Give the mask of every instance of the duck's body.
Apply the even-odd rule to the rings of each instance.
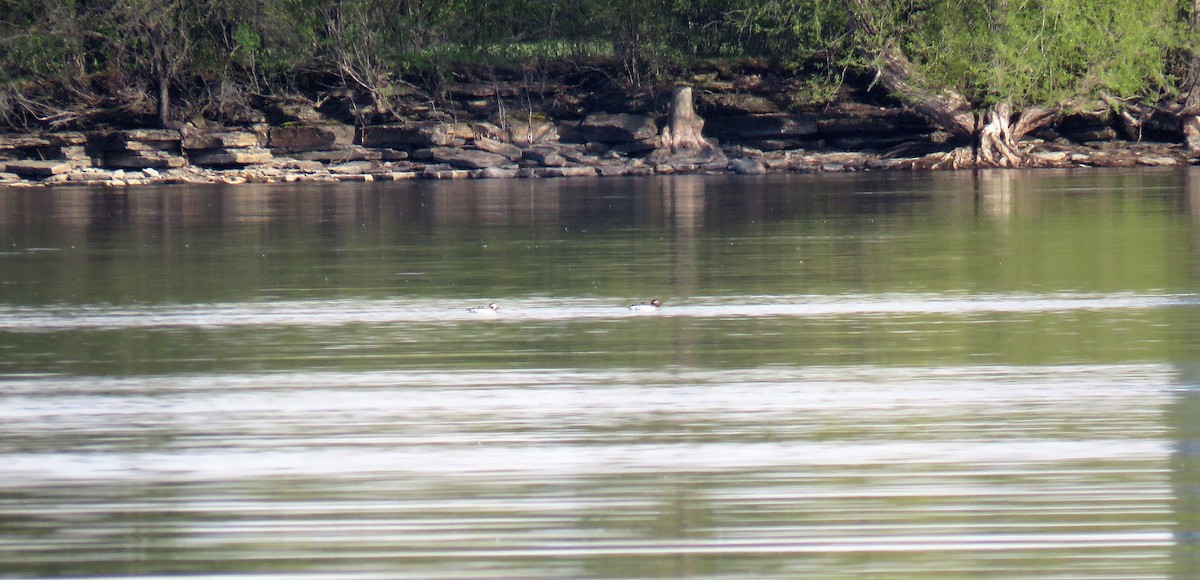
[[[498,314],[499,309],[498,304],[492,303],[485,307],[476,307],[468,308],[469,313],[477,315],[494,315]]]
[[[647,313],[660,311],[661,305],[661,301],[657,299],[654,299],[649,302],[645,302],[633,304],[627,307],[630,311]]]

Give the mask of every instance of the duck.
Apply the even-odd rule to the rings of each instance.
[[[484,307],[472,307],[467,309],[469,313],[479,315],[498,315],[499,307],[496,303],[492,303]]]
[[[628,306],[628,309],[635,312],[659,312],[661,305],[661,301],[657,299],[650,300],[652,301],[633,304]]]

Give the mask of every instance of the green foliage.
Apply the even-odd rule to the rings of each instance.
[[[1171,80],[1168,75],[1171,53],[1177,43],[1178,27],[1172,21],[1172,9],[1158,0],[1029,0],[1019,1],[933,1],[909,13],[911,25],[900,33],[907,51],[935,83],[954,89],[982,106],[1005,100],[1016,105],[1058,104],[1106,93],[1124,97],[1153,96],[1169,90]]]
[[[437,85],[459,64],[536,64],[554,60],[607,58],[622,65],[627,82],[644,83],[707,58],[761,58],[813,74],[808,83],[815,101],[831,94],[848,68],[867,72],[886,45],[900,47],[930,83],[955,90],[981,107],[1003,101],[1018,105],[1060,103],[1099,96],[1154,98],[1175,91],[1198,35],[1191,25],[1194,1],[1125,0],[336,0],[0,0],[0,83],[75,83],[94,75],[118,77],[133,86],[151,88],[166,82],[176,95],[204,94],[207,83],[233,84],[264,92],[289,90],[302,74],[312,71],[341,74],[351,86],[367,88],[382,98],[401,76]]]
[[[842,2],[835,0],[777,0],[768,2],[743,2],[740,8],[739,30],[745,40],[743,50],[760,55],[773,56],[797,63],[802,63],[818,58],[823,54],[844,53],[846,48],[848,24],[848,14]]]
[[[62,76],[65,71],[66,59],[69,49],[68,45],[61,39],[51,35],[31,33],[13,39],[7,46],[7,58],[12,60],[15,66],[0,70],[0,80],[15,80],[46,77],[55,78]]]
[[[0,82],[51,80],[65,79],[71,77],[82,52],[80,46],[81,39],[75,24],[75,3],[69,0],[44,4],[11,0],[0,0]]]

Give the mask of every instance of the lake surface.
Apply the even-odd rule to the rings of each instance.
[[[1200,576],[1200,171],[1092,171],[434,182],[339,185],[0,190],[0,577],[303,579],[480,578],[1195,578]],[[659,313],[638,315],[625,306],[655,297],[665,302]],[[496,317],[466,312],[494,301]]]

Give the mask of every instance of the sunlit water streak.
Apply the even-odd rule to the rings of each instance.
[[[1154,431],[1131,431],[1131,423],[1150,420],[1167,395],[1168,369],[1149,367],[1025,369],[980,367],[946,374],[946,369],[777,369],[743,372],[532,371],[473,373],[331,373],[119,378],[10,378],[0,383],[6,393],[0,415],[4,427],[7,471],[11,476],[81,478],[164,476],[194,478],[414,471],[437,473],[538,472],[565,474],[808,465],[895,463],[969,464],[1101,459],[1164,458],[1169,451]],[[25,441],[34,447],[42,436],[72,437],[79,448],[58,447],[52,455],[19,452]],[[174,442],[131,454],[125,447],[159,431]],[[850,440],[813,441],[814,433],[835,433],[843,425],[865,429]],[[635,426],[664,420],[686,430],[659,436]],[[1085,420],[1121,408],[1123,418],[1108,427],[1086,424]],[[1066,438],[1058,436],[1073,415],[1080,422]],[[988,425],[1018,420],[1020,427],[994,430]],[[882,416],[902,421],[902,430],[880,420]],[[759,421],[771,425],[770,431],[754,428]],[[919,437],[904,434],[920,424]]]
[[[185,569],[221,559],[393,566],[440,575],[427,561],[482,565],[495,577],[581,573],[570,563],[607,558],[785,557],[899,553],[973,554],[994,553],[1017,561],[987,563],[994,572],[1078,551],[1115,551],[1156,563],[1172,543],[1168,478],[1172,446],[1158,419],[1174,395],[1175,369],[1162,364],[1022,367],[765,367],[743,370],[663,369],[321,372],[112,377],[10,376],[0,381],[1,517],[63,528],[58,539],[0,541],[0,562],[17,557],[29,565],[78,557],[103,570],[105,559],[89,549],[137,532],[147,517],[171,532],[173,550],[186,548]],[[693,538],[653,538],[639,532],[663,509],[683,509]],[[51,495],[42,500],[20,499],[35,486]],[[914,562],[895,570],[935,570]],[[690,507],[669,507],[682,492]],[[793,560],[794,574],[814,571]],[[958,573],[983,573],[969,564]]]
[[[63,305],[44,307],[0,305],[0,331],[47,332],[76,329],[113,329],[170,327],[220,328],[255,325],[266,326],[332,326],[359,323],[439,322],[454,323],[471,320],[544,321],[588,320],[648,315],[629,310],[617,300],[594,298],[566,298],[518,297],[502,303],[496,316],[471,313],[469,308],[481,306],[465,300],[458,304],[425,300],[358,300],[354,299],[139,306]],[[1193,295],[1116,293],[1112,294],[1057,293],[1033,295],[1008,294],[998,295],[896,294],[817,296],[742,296],[735,299],[695,297],[665,306],[652,315],[699,318],[768,317],[814,317],[921,314],[952,315],[1154,309],[1200,305],[1200,299]]]
[[[758,180],[578,181],[594,191],[565,190],[561,180],[322,189],[311,196],[286,188],[133,192],[0,194],[0,289],[0,576],[107,578],[756,578],[1195,578],[1200,572],[1200,429],[1200,377],[1193,183],[1174,173],[1052,174],[1048,182],[1007,172],[993,180],[979,174],[811,177]],[[625,305],[662,298],[662,311],[639,316]],[[500,315],[484,319],[466,310],[499,303]]]

